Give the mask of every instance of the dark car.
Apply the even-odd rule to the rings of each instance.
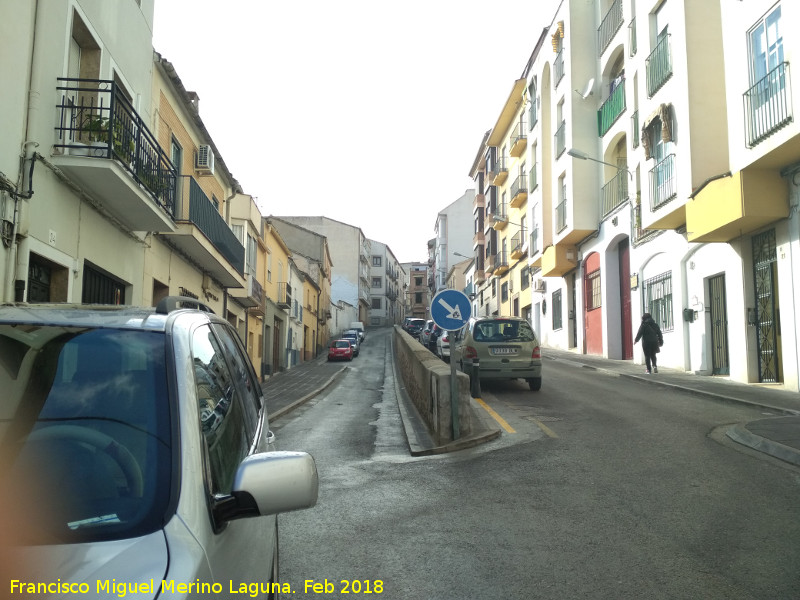
[[[410,335],[415,338],[419,338],[424,327],[426,323],[424,319],[418,318],[413,318],[409,320],[406,331]]]

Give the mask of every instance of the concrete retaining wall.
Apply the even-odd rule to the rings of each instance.
[[[450,365],[442,361],[417,341],[396,325],[394,328],[393,341],[396,360],[407,394],[426,423],[432,437],[437,444],[445,444],[453,441],[450,388],[451,374]],[[459,416],[459,438],[472,434],[474,428],[479,422],[472,411],[469,378],[465,373],[457,372]]]

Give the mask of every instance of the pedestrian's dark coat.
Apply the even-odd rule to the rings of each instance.
[[[645,313],[642,317],[642,321],[636,336],[634,344],[642,338],[642,346],[645,351],[651,351],[655,352],[663,343],[662,333],[657,323],[654,321],[649,313]]]

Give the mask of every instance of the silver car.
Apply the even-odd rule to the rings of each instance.
[[[470,320],[450,341],[451,351],[451,360],[456,360],[460,369],[470,376],[473,392],[480,380],[523,379],[527,381],[531,390],[538,391],[542,384],[542,370],[541,349],[537,338],[529,323],[524,319],[517,317],[487,317]]]
[[[4,518],[17,525],[17,535],[10,544],[29,571],[17,579],[38,582],[66,582],[89,597],[122,596],[137,588],[137,598],[174,597],[229,597],[228,582],[254,584],[247,597],[273,597],[275,591],[287,591],[278,576],[278,513],[310,507],[317,501],[318,479],[314,458],[303,452],[277,452],[261,388],[239,337],[229,323],[207,311],[181,307],[192,299],[166,298],[157,308],[21,305],[0,307],[0,442],[5,490],[15,490],[3,500]]]

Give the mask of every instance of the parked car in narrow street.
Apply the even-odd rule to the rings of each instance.
[[[441,332],[437,339],[436,344],[436,353],[438,357],[447,362],[449,362],[450,358],[450,347],[449,340],[450,332],[445,330],[441,330]]]
[[[352,347],[353,355],[355,357],[359,356],[360,350],[360,333],[356,330],[347,330],[341,335],[341,339],[349,341]]]
[[[260,597],[267,597],[269,582],[278,583],[278,513],[311,507],[317,502],[318,477],[313,457],[303,452],[277,452],[261,386],[238,334],[229,323],[192,298],[167,297],[155,309],[118,306],[32,304],[0,307],[0,382],[2,386],[0,444],[3,448],[4,488],[14,490],[3,499],[4,516],[19,524],[16,538],[3,540],[27,560],[29,582],[67,582],[93,590],[102,581],[125,582],[151,597],[169,595],[160,582],[259,582]]]
[[[531,390],[536,391],[542,387],[542,362],[539,342],[532,328],[526,320],[518,317],[486,317],[477,319],[472,318],[455,336],[451,343],[452,347],[451,360],[457,360],[459,368],[468,375],[473,383],[476,377],[478,381],[522,378],[527,381]]]
[[[420,318],[414,318],[409,321],[406,332],[414,338],[418,339],[425,325],[425,320]]]
[[[427,320],[420,334],[420,341],[423,345],[427,347],[429,345],[431,333],[435,324],[434,324],[433,320]]]
[[[328,355],[328,361],[341,360],[347,360],[349,361],[353,359],[353,347],[349,340],[343,339],[332,340],[329,346]]]

